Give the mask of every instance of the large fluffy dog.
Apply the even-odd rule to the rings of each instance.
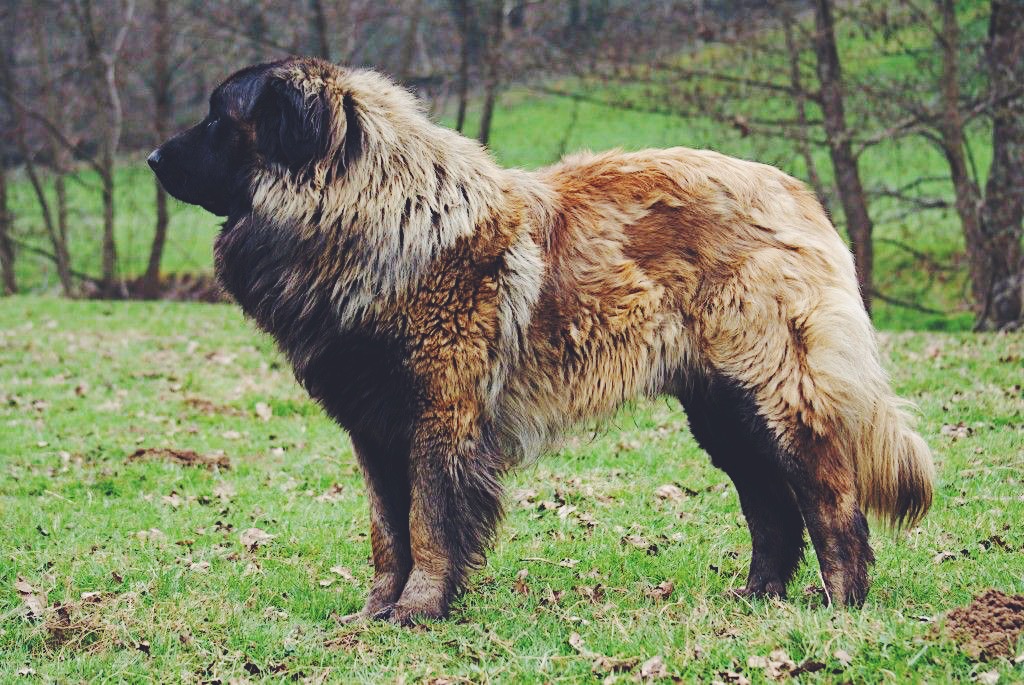
[[[349,432],[368,487],[375,576],[363,614],[406,623],[417,617],[442,617],[472,568],[481,564],[501,512],[501,476],[575,422],[612,412],[629,397],[671,394],[682,400],[697,440],[734,481],[752,537],[752,561],[744,594],[782,595],[802,555],[804,527],[810,533],[829,600],[859,605],[868,591],[867,566],[873,561],[864,510],[898,524],[917,521],[931,502],[933,470],[927,446],[911,429],[880,365],[872,327],[861,303],[850,254],[820,206],[799,182],[771,167],[685,148],[575,155],[537,173],[501,169],[478,144],[429,122],[408,93],[374,72],[344,69],[318,60],[296,59],[244,68],[215,89],[207,118],[160,147],[148,160],[171,195],[227,217],[215,247],[218,277],[248,315],[276,339],[308,392]]]

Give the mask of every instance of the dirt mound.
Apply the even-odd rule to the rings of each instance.
[[[989,589],[976,596],[969,605],[955,609],[948,614],[944,623],[946,632],[960,644],[965,653],[976,660],[1012,656],[1019,637],[1024,628],[1024,594],[1009,595],[996,589]]]
[[[212,470],[216,468],[225,469],[230,469],[231,465],[227,456],[223,454],[202,455],[192,450],[185,450],[165,448],[140,448],[128,456],[128,461],[133,461],[149,459],[166,460],[181,466],[191,466],[202,467]]]

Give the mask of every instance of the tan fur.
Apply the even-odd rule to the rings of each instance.
[[[421,411],[412,438],[414,460],[420,436],[446,458],[452,480],[464,478],[488,434],[494,437],[506,464],[535,457],[572,424],[610,413],[631,398],[679,392],[711,375],[728,379],[755,399],[758,417],[806,476],[836,497],[835,526],[844,526],[859,506],[896,522],[914,523],[931,502],[933,469],[928,448],[910,427],[904,404],[893,395],[881,365],[873,329],[859,297],[851,254],[817,203],[799,182],[772,167],[687,148],[573,155],[536,173],[501,169],[479,145],[428,121],[409,94],[373,72],[340,69],[317,61],[297,61],[280,68],[280,75],[311,95],[326,92],[334,108],[330,153],[316,163],[310,182],[296,180],[283,167],[259,175],[253,190],[253,211],[308,236],[325,230],[357,256],[344,264],[326,258],[315,279],[334,302],[338,330],[360,330],[409,343],[409,372],[422,383]],[[432,582],[448,573],[424,504],[420,514],[414,478],[411,532],[415,570],[405,592],[430,596]],[[348,132],[339,106],[345,96],[354,100],[364,146],[359,161],[335,176],[331,169]],[[825,572],[835,540],[811,532]],[[845,569],[835,567],[827,591],[849,591]]]

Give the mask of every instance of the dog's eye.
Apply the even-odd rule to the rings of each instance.
[[[219,117],[212,117],[207,126],[207,128],[212,130],[219,122],[220,121]]]

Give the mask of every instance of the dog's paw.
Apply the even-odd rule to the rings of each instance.
[[[786,596],[786,588],[780,581],[770,581],[769,582],[761,583],[754,585],[748,584],[743,587],[730,589],[725,591],[725,596],[738,599],[759,598],[769,598],[784,599]]]
[[[445,612],[429,607],[399,603],[393,606],[387,618],[391,622],[404,627],[409,627],[426,622],[445,618]]]

